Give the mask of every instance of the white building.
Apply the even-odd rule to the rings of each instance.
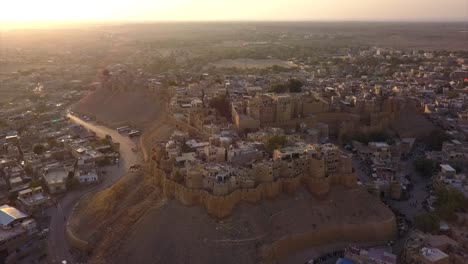
[[[81,170],[78,170],[75,172],[75,176],[81,184],[85,184],[94,183],[98,182],[99,178],[96,170],[91,170],[85,171]]]

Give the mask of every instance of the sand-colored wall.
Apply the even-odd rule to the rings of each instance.
[[[279,196],[281,193],[294,194],[302,183],[306,185],[307,189],[318,198],[323,197],[329,192],[331,183],[341,184],[348,187],[355,186],[355,174],[337,175],[333,175],[329,178],[323,178],[317,179],[301,176],[293,178],[281,178],[273,182],[267,182],[261,183],[254,188],[244,189],[238,189],[226,195],[220,196],[215,195],[205,190],[199,189],[191,189],[182,184],[180,184],[167,178],[164,173],[153,173],[153,177],[156,178],[155,182],[162,187],[166,198],[175,199],[187,206],[198,205],[204,206],[210,215],[219,218],[223,218],[229,216],[236,205],[241,202],[257,203],[264,199],[273,199]],[[153,172],[159,169],[153,168]]]
[[[237,204],[241,202],[257,203],[264,199],[274,199],[282,193],[293,194],[303,183],[311,193],[319,198],[326,197],[332,185],[343,185],[348,187],[352,187],[356,185],[356,175],[354,172],[346,174],[333,174],[328,177],[318,178],[303,176],[302,175],[294,178],[281,178],[274,182],[260,183],[257,187],[249,189],[239,189],[225,196],[216,196],[204,190],[187,188],[183,185],[166,178],[163,173],[155,173],[156,180],[162,187],[168,198],[172,198],[177,200],[186,206],[199,205],[204,206],[208,213],[213,216],[219,218],[223,218],[229,216]],[[358,242],[367,242],[372,241],[376,242],[392,240],[396,238],[397,230],[395,218],[393,214],[388,214],[388,219],[384,219],[380,221],[356,223],[350,223],[339,226],[322,227],[317,229],[312,229],[303,233],[291,235],[280,239],[265,247],[263,253],[266,263],[271,263],[288,255],[311,247],[334,243],[339,241]]]
[[[304,177],[303,180],[309,192],[313,194],[318,198],[323,198],[327,195],[330,190],[331,184],[331,180],[329,177],[325,178],[320,178]]]
[[[227,217],[238,203],[242,201],[253,203],[257,203],[263,199],[271,199],[275,198],[283,191],[290,193],[294,193],[300,185],[300,178],[286,179],[280,179],[279,181],[259,184],[256,188],[246,189],[238,189],[227,195],[221,196],[214,195],[205,190],[197,189],[190,189],[165,177],[163,173],[157,173],[153,175],[158,179],[156,180],[162,187],[167,198],[175,199],[187,206],[198,205],[204,206],[210,215],[220,218]]]
[[[396,238],[397,230],[395,218],[393,214],[389,214],[388,219],[376,222],[366,222],[351,224],[344,224],[340,226],[326,227],[322,227],[299,234],[294,234],[280,239],[265,247],[263,253],[266,263],[273,263],[277,260],[285,257],[296,252],[299,252],[308,248],[330,244],[337,242],[345,242],[354,243],[374,241],[376,242],[392,240]]]

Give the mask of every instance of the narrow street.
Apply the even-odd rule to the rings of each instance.
[[[408,176],[409,174],[413,188],[410,192],[410,196],[408,200],[394,200],[388,198],[384,200],[390,207],[404,215],[407,220],[413,221],[415,216],[419,215],[426,212],[421,204],[427,197],[429,193],[426,187],[430,182],[432,180],[424,178],[416,172],[414,171],[413,164],[415,157],[413,154],[408,160],[401,161],[401,173]],[[365,186],[373,183],[375,179],[372,178],[370,168],[357,156],[353,156],[353,166],[357,173],[358,179]],[[404,235],[398,238],[393,246],[393,253],[398,254],[402,252],[407,238],[409,233],[405,233]],[[351,153],[344,149],[343,149],[344,152]],[[413,153],[419,151],[413,149]]]
[[[120,134],[115,130],[107,127],[83,120],[78,117],[69,114],[68,117],[75,123],[81,125],[87,129],[95,132],[98,137],[105,137],[105,135],[110,135],[114,142],[120,142],[120,154],[121,156],[119,165],[108,166],[102,169],[107,172],[102,177],[102,181],[97,185],[81,188],[78,190],[66,193],[64,197],[57,199],[57,205],[49,208],[46,213],[50,216],[50,222],[48,242],[48,249],[49,259],[53,260],[53,263],[60,263],[65,260],[69,263],[75,263],[71,250],[65,236],[65,229],[67,221],[73,211],[74,207],[80,199],[90,192],[97,192],[105,189],[116,183],[127,171],[131,165],[139,163],[140,157],[137,152],[132,151],[133,148],[137,148],[137,139],[134,141],[124,134]]]

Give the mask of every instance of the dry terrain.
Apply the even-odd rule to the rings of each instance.
[[[268,249],[271,243],[289,237],[321,229],[335,230],[339,233],[345,224],[354,224],[369,225],[370,230],[372,224],[385,221],[393,217],[392,213],[363,189],[349,190],[339,187],[332,191],[327,200],[323,201],[315,200],[307,191],[302,190],[293,196],[284,195],[273,201],[266,200],[255,205],[246,203],[241,204],[234,212],[232,216],[221,221],[212,218],[200,207],[186,207],[175,201],[159,202],[153,201],[154,207],[148,210],[130,230],[121,243],[112,243],[112,250],[96,252],[92,260],[101,263],[260,263],[263,259],[263,252]],[[325,238],[321,243],[333,245],[334,240]],[[104,241],[110,242],[107,237],[115,238],[111,233],[105,232]],[[145,201],[146,205],[150,205],[153,197],[149,196]],[[356,233],[356,241],[349,242],[361,242]]]
[[[112,91],[103,88],[99,88],[82,99],[74,108],[75,111],[95,117],[99,121],[103,122],[109,126],[118,127],[116,126],[124,125],[145,126],[151,123],[156,119],[158,119],[161,111],[161,104],[159,99],[155,94],[142,91]]]
[[[131,172],[124,176],[113,186],[98,193],[88,196],[80,202],[70,220],[71,229],[76,236],[87,241],[96,246],[95,252],[99,260],[99,252],[111,252],[117,246],[119,241],[129,232],[131,226],[149,209],[162,200],[162,193],[160,189],[155,186],[153,177],[143,169],[141,171]],[[173,126],[162,123],[154,130],[151,139],[158,140],[161,138],[166,138],[173,132]],[[150,142],[149,140],[143,139],[143,142]],[[144,150],[148,151],[148,147]]]

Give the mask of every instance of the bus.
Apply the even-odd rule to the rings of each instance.
[[[117,131],[120,133],[126,132],[130,130],[130,127],[128,126],[125,126],[117,128]]]
[[[141,131],[139,130],[133,130],[129,132],[128,136],[130,137],[134,137],[139,136],[141,135]]]

